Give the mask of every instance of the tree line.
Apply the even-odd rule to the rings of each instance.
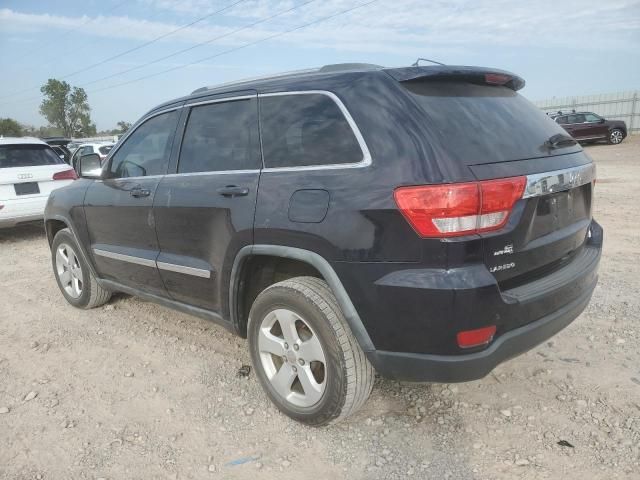
[[[85,90],[79,87],[72,87],[69,83],[55,79],[50,79],[40,89],[43,94],[43,99],[38,110],[48,122],[47,126],[36,127],[22,124],[14,119],[10,118],[0,118],[0,135],[7,136],[33,136],[37,137],[58,136],[82,138],[100,135],[117,135],[126,132],[132,124],[125,121],[119,121],[116,128],[111,130],[97,131],[96,126],[91,120],[91,110]]]

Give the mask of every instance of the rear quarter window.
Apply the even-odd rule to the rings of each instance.
[[[64,163],[62,159],[48,146],[42,145],[8,145],[6,146],[0,146],[0,168],[9,168],[54,165]]]
[[[363,161],[363,152],[348,121],[335,101],[327,95],[314,93],[267,96],[261,98],[260,113],[264,161],[267,168],[316,166],[357,163]]]

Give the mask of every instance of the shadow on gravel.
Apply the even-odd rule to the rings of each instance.
[[[15,227],[7,228],[0,228],[0,243],[13,243],[25,240],[30,240],[45,239],[46,237],[43,222],[34,222],[32,223],[27,223],[19,225]]]

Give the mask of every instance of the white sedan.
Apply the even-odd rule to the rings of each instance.
[[[0,227],[11,227],[20,223],[42,219],[44,215],[44,211],[50,192],[56,189],[67,185],[77,178],[75,171],[58,156],[49,145],[39,139],[26,137],[0,137]]]

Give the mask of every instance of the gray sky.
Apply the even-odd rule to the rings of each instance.
[[[340,14],[371,0],[68,0],[60,3],[29,0],[0,0],[0,117],[12,117],[29,124],[40,125],[46,123],[37,111],[40,99],[39,87],[49,78],[59,78],[86,89],[98,129],[114,128],[117,120],[133,121],[157,103],[186,94],[199,87],[241,78],[341,62],[367,62],[391,66],[410,65],[419,55],[450,64],[490,66],[515,71],[528,82],[522,93],[532,100],[558,96],[602,93],[640,88],[640,0],[580,0],[515,2],[503,0],[449,1],[383,0]],[[320,22],[268,40],[267,38],[316,21]]]

